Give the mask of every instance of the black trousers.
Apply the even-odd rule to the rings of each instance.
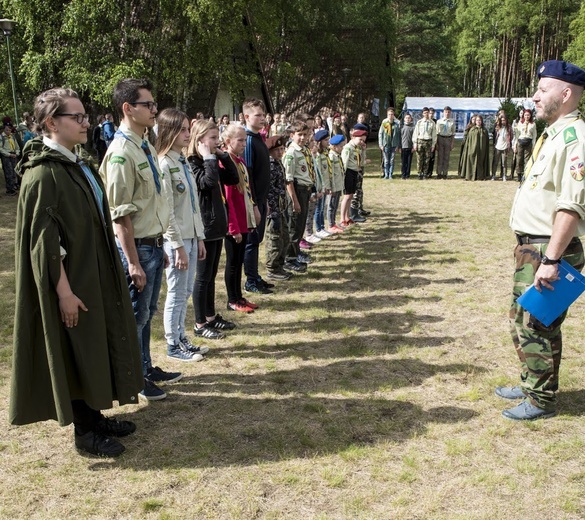
[[[228,298],[228,303],[235,303],[243,297],[242,290],[242,271],[244,260],[244,256],[247,249],[247,233],[242,233],[242,239],[240,243],[236,243],[234,237],[230,235],[226,236],[225,243],[226,258],[225,271],[225,281]]]
[[[223,239],[205,241],[206,253],[206,258],[203,260],[198,260],[193,295],[193,301],[195,312],[195,318],[197,323],[206,323],[206,316],[212,317],[216,315],[215,306],[215,279],[217,275],[218,269],[223,243]]]
[[[100,411],[97,411],[88,406],[86,402],[82,400],[72,400],[73,422],[75,429],[75,433],[78,435],[83,435],[93,430],[97,424],[103,417]]]

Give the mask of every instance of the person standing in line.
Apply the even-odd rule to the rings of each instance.
[[[164,234],[164,249],[169,259],[169,264],[166,270],[167,292],[164,310],[164,326],[167,345],[167,358],[187,362],[194,361],[201,361],[209,349],[205,347],[194,346],[187,336],[185,324],[189,296],[193,293],[195,274],[197,261],[205,258],[206,252],[204,242],[205,238],[195,179],[183,152],[189,144],[190,136],[190,122],[186,113],[174,108],[167,108],[158,115],[158,131],[156,147],[163,175],[162,189],[168,201],[170,214],[169,225]]]
[[[434,150],[429,154],[429,160],[428,169],[425,175],[428,178],[432,177],[433,172],[435,163],[436,145]],[[429,118],[436,126],[437,120],[435,117],[435,109],[431,107],[429,110]]]
[[[404,123],[401,127],[400,131],[401,135],[401,179],[409,179],[411,171],[412,155],[413,141],[414,125],[412,117],[410,113],[404,115]]]
[[[413,152],[417,152],[417,163],[419,180],[423,180],[429,167],[430,154],[434,152],[437,139],[435,123],[429,117],[429,109],[425,106],[422,111],[423,117],[416,123],[413,135]]]
[[[400,123],[395,119],[395,110],[392,106],[387,109],[387,117],[381,123],[378,134],[378,144],[383,156],[383,169],[382,178],[391,180],[393,175],[395,155],[396,151],[400,151],[402,143]]]
[[[504,418],[519,421],[550,418],[557,414],[557,393],[559,385],[559,371],[563,350],[561,327],[567,315],[566,310],[547,327],[520,306],[516,300],[532,285],[539,291],[553,290],[551,283],[559,279],[559,261],[564,260],[580,271],[585,263],[582,243],[578,237],[585,234],[585,123],[577,109],[585,86],[585,70],[565,61],[552,60],[542,63],[538,68],[538,87],[533,96],[537,117],[546,121],[547,127],[537,142],[525,169],[524,180],[517,191],[510,215],[510,225],[516,236],[514,282],[510,314],[511,336],[521,367],[520,384],[512,387],[497,387],[494,393],[503,399],[522,400],[517,406],[503,411]]]
[[[163,249],[163,234],[169,226],[169,208],[161,184],[162,174],[154,147],[144,137],[146,130],[154,125],[158,107],[152,95],[152,84],[147,79],[123,79],[115,86],[113,94],[114,104],[122,119],[120,127],[108,149],[100,168],[100,173],[105,182],[119,252],[125,271],[135,316],[138,336],[142,354],[144,389],[139,395],[150,402],[166,398],[166,393],[156,384],[177,382],[183,377],[180,372],[166,372],[152,364],[150,347],[151,335],[151,323],[157,307],[163,272],[169,261]]]
[[[88,115],[76,92],[70,89],[56,88],[40,93],[35,102],[35,115],[44,135],[28,141],[18,168],[23,179],[17,208],[15,261],[16,295],[13,362],[9,414],[9,423],[19,425],[48,420],[57,420],[61,426],[74,424],[74,443],[78,450],[102,457],[117,457],[126,449],[116,438],[133,434],[137,426],[132,422],[103,416],[101,410],[113,407],[113,400],[121,405],[136,404],[144,382],[136,326],[123,268],[113,234],[104,184],[88,157],[76,155],[76,149],[87,142]]]
[[[3,131],[0,135],[0,157],[5,178],[6,188],[6,194],[10,196],[16,196],[18,192],[18,180],[15,169],[21,151],[19,145],[13,132],[13,128],[11,123],[4,123]]]
[[[449,167],[450,154],[453,149],[455,140],[455,121],[451,118],[452,112],[450,107],[446,106],[443,111],[443,117],[438,120],[436,124],[437,142],[437,149],[436,153],[437,157],[437,175],[439,179],[447,179]]]
[[[522,183],[525,167],[530,157],[537,138],[537,133],[536,126],[532,119],[532,111],[527,109],[523,113],[522,118],[517,124],[515,128],[513,146],[515,155],[517,159],[517,169],[518,181]]]
[[[492,162],[492,180],[496,180],[497,169],[500,169],[501,177],[503,181],[507,181],[507,174],[508,154],[512,147],[512,131],[511,127],[508,123],[507,117],[504,113],[498,117],[493,133],[493,137],[492,141],[494,146]]]
[[[461,174],[464,179],[472,181],[489,179],[489,135],[487,130],[484,125],[482,116],[478,114],[472,118],[475,123],[469,130],[466,137],[461,160]]]

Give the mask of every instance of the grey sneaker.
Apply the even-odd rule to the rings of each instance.
[[[543,419],[553,417],[557,414],[556,410],[547,410],[534,406],[526,399],[517,406],[502,412],[503,417],[513,420],[519,421]]]
[[[167,357],[173,359],[186,362],[200,361],[203,360],[203,355],[197,353],[193,353],[184,348],[182,342],[177,345],[167,345]]]
[[[192,353],[197,354],[205,355],[209,352],[209,348],[205,346],[194,346],[191,342],[187,337],[179,338],[184,349]]]
[[[514,400],[515,399],[523,399],[526,397],[520,386],[508,387],[498,386],[495,390],[495,394],[501,398]]]

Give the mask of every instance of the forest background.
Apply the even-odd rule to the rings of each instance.
[[[112,86],[123,77],[150,77],[156,85],[158,104],[211,114],[218,86],[229,91],[236,105],[249,89],[263,84],[272,102],[272,110],[293,114],[302,111],[315,112],[325,106],[353,114],[371,106],[374,97],[401,108],[404,96],[488,96],[505,98],[531,96],[535,83],[535,68],[545,59],[567,59],[585,67],[585,3],[576,0],[302,0],[66,0],[0,0],[0,16],[18,22],[10,40],[15,72],[19,113],[31,109],[35,95],[52,86],[68,86],[77,90],[88,108],[95,114],[111,108]],[[14,114],[5,40],[1,41],[0,66],[5,73],[0,76],[0,108],[3,114]]]

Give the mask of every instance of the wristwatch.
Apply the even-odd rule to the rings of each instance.
[[[546,256],[542,256],[541,263],[545,265],[558,264],[562,260],[558,259],[551,259],[549,258],[545,255]]]

